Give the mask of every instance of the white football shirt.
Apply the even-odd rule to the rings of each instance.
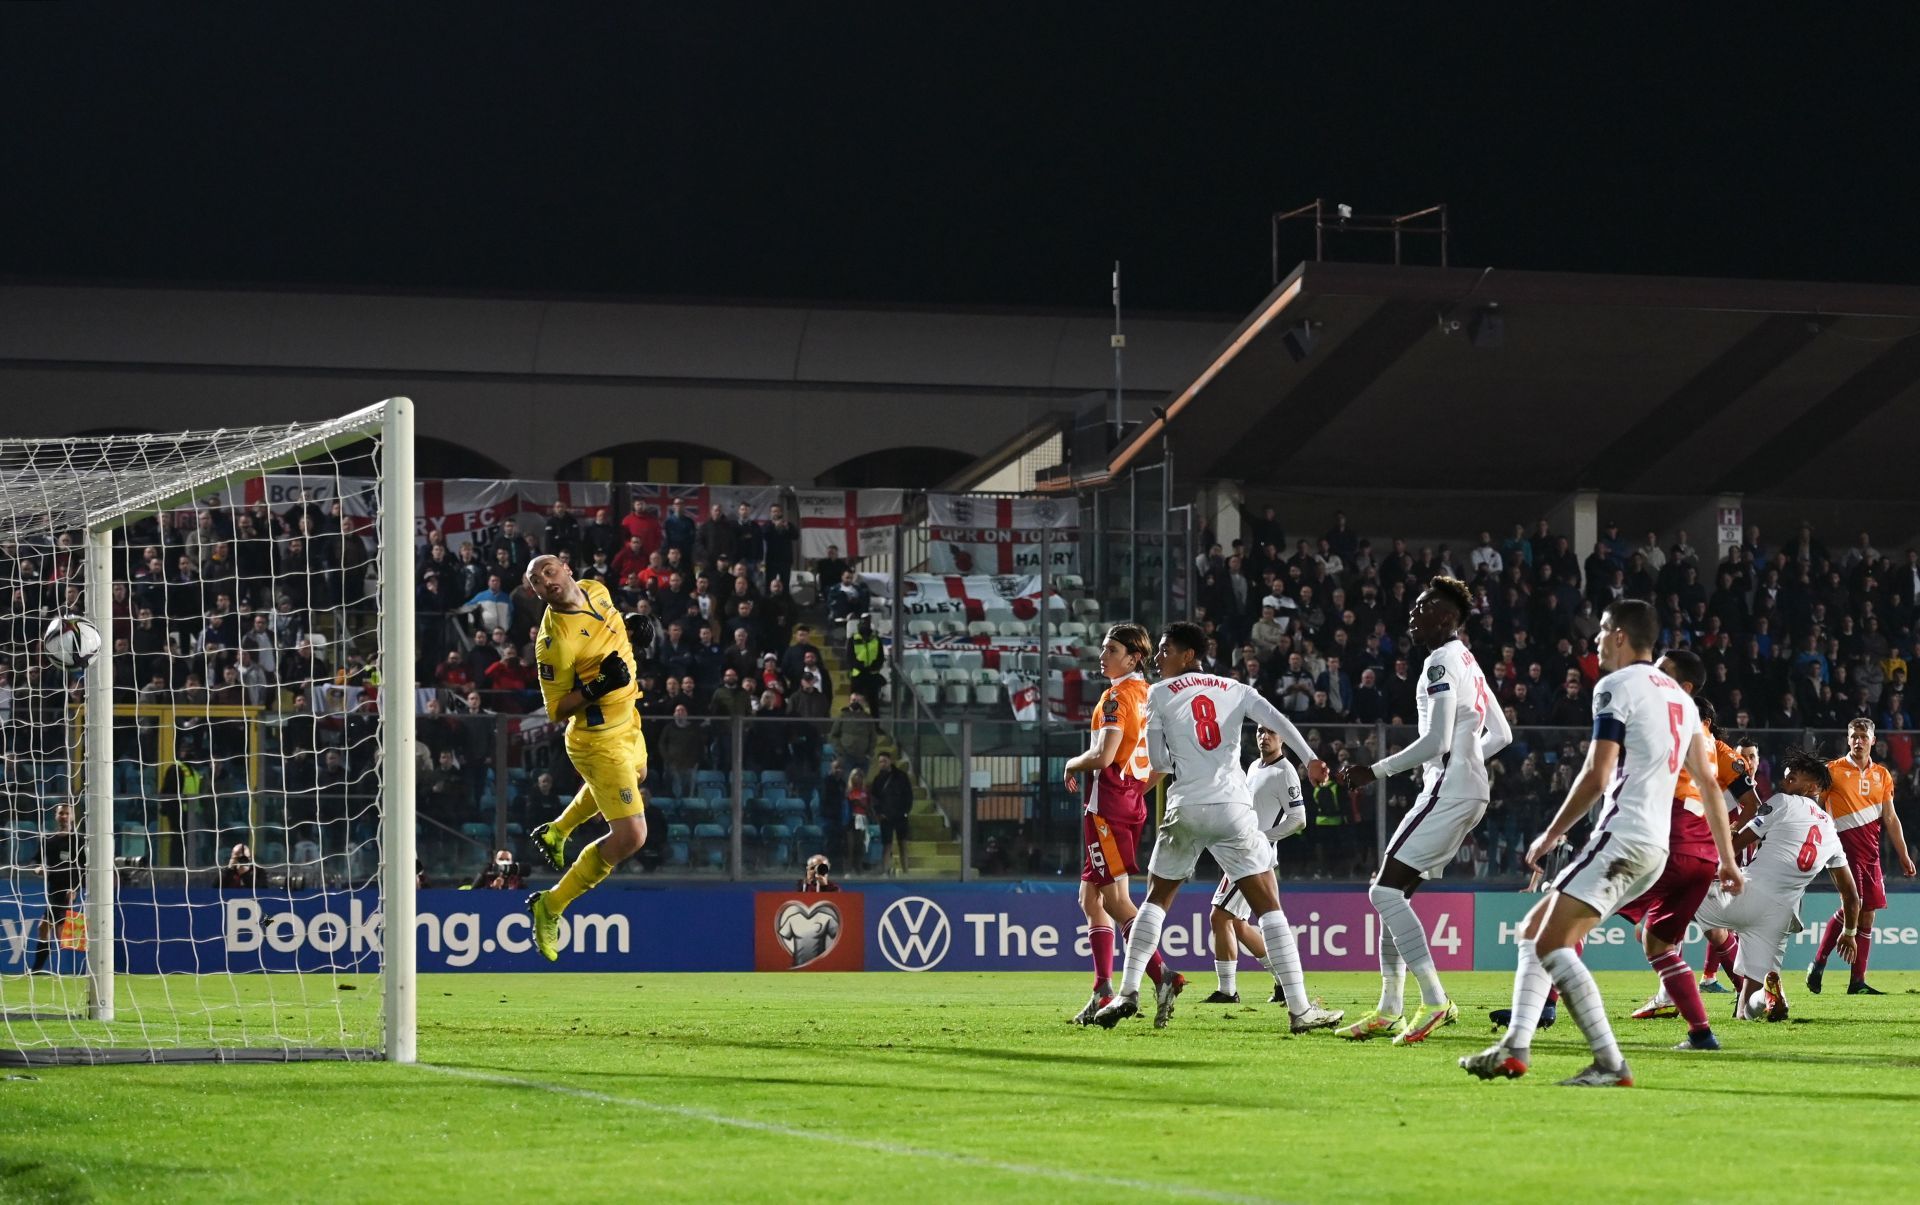
[[[1744,830],[1761,836],[1750,865],[1744,868],[1748,881],[1747,892],[1791,906],[1795,904],[1813,879],[1829,869],[1846,866],[1846,859],[1831,817],[1813,801],[1803,796],[1776,793],[1760,806]]]
[[[1429,653],[1423,665],[1416,693],[1418,739],[1411,745],[1373,765],[1376,777],[1385,777],[1421,765],[1423,794],[1436,791],[1439,799],[1449,801],[1488,801],[1491,795],[1485,760],[1512,739],[1503,716],[1468,645],[1455,638]],[[1451,741],[1443,747],[1439,734],[1433,731],[1437,703],[1443,695],[1451,699]],[[1482,734],[1491,724],[1506,735],[1503,739],[1483,744]]]
[[[1602,831],[1663,850],[1668,850],[1675,786],[1691,742],[1702,729],[1696,707],[1679,685],[1646,661],[1630,664],[1599,679],[1593,696],[1594,738],[1617,741],[1622,750],[1613,781],[1605,791],[1595,829],[1595,840]]]
[[[1263,831],[1272,830],[1289,808],[1304,807],[1303,793],[1298,773],[1286,758],[1282,757],[1269,764],[1257,758],[1247,764],[1245,773],[1258,825]]]
[[[1306,762],[1316,757],[1294,724],[1249,685],[1214,675],[1192,672],[1154,684],[1149,690],[1147,732],[1151,768],[1174,776],[1166,798],[1169,811],[1185,803],[1237,803],[1250,806],[1253,797],[1239,763],[1241,724],[1248,718],[1279,733],[1284,744]]]

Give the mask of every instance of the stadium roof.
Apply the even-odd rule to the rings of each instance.
[[[1307,262],[1295,270],[1231,335],[1193,381],[1165,402],[1180,476],[1290,487],[1563,491],[1578,488],[1641,494],[1732,492],[1788,498],[1908,499],[1913,493],[1901,456],[1920,431],[1920,289],[1884,286],[1587,275]],[[1161,419],[1130,431],[1109,462],[1110,476],[1139,459],[1158,459]]]

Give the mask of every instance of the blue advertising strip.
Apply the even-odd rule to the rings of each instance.
[[[743,971],[753,969],[753,891],[615,890],[595,891],[577,901],[561,922],[561,961],[550,964],[534,950],[522,892],[423,890],[416,897],[419,971],[563,971],[582,972]],[[373,972],[380,966],[381,920],[375,892],[264,893],[131,889],[121,892],[117,912],[120,938],[116,970],[128,973]],[[39,889],[0,889],[0,968],[18,972],[30,956],[31,933],[44,907]],[[77,970],[80,954],[68,952],[62,970]]]
[[[1476,903],[1475,969],[1511,971],[1515,965],[1514,936],[1527,911],[1540,899],[1539,895],[1523,893],[1480,893]],[[1889,906],[1877,913],[1870,963],[1872,969],[1920,970],[1920,895],[1909,893],[1889,894]],[[1645,954],[1631,924],[1613,916],[1588,938],[1582,958],[1594,970],[1648,970]],[[1816,952],[1827,920],[1838,907],[1839,897],[1835,893],[1808,892],[1798,909],[1807,929],[1789,939],[1784,965],[1787,970],[1804,969]],[[1688,960],[1697,972],[1704,954],[1704,934],[1698,925],[1690,926],[1684,949]],[[1836,955],[1829,967],[1843,968]]]

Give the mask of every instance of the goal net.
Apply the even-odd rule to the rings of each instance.
[[[0,868],[0,1064],[413,1058],[413,470],[410,401],[394,399],[327,423],[0,443]]]

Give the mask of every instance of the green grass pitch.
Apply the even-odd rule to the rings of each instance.
[[[360,1064],[37,1068],[0,1081],[0,1200],[385,1201],[1106,1201],[1114,1198],[1372,1202],[1706,1200],[1739,1191],[1798,1200],[1907,1200],[1920,1147],[1920,1050],[1913,1024],[1920,974],[1880,974],[1881,998],[1795,992],[1788,1024],[1716,1023],[1727,1050],[1714,1056],[1668,1053],[1682,1025],[1625,1018],[1654,982],[1651,973],[1598,976],[1640,1085],[1630,1090],[1570,1090],[1552,1084],[1588,1061],[1570,1018],[1538,1038],[1534,1074],[1516,1083],[1471,1081],[1454,1062],[1490,1041],[1484,1010],[1505,1004],[1509,977],[1490,973],[1449,975],[1464,1020],[1418,1048],[1286,1034],[1277,1006],[1201,1006],[1211,978],[1198,975],[1167,1031],[1140,1017],[1111,1032],[1062,1023],[1085,996],[1080,975],[437,975],[420,980],[420,1068]],[[1320,975],[1309,979],[1331,1006],[1363,1010],[1378,987],[1375,975]],[[1243,998],[1265,997],[1265,976],[1242,973]],[[1732,998],[1707,997],[1718,1019]]]

